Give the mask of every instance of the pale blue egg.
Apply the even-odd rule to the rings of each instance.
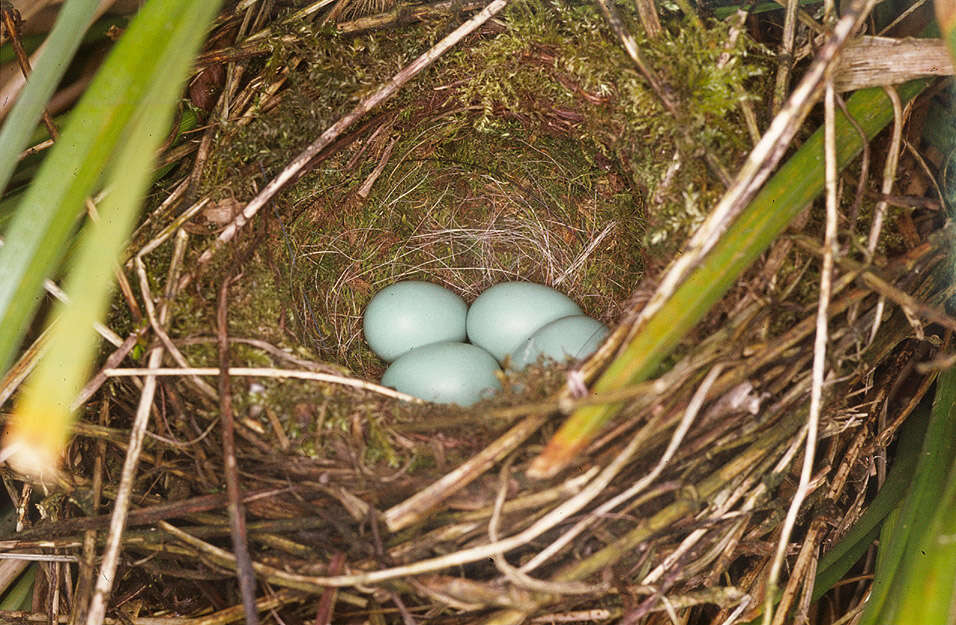
[[[529,364],[537,361],[542,355],[559,362],[563,362],[569,359],[579,360],[587,357],[595,352],[609,333],[609,329],[597,320],[581,315],[562,318],[543,326],[521,345],[512,355],[510,364],[513,369],[522,370]]]
[[[366,340],[371,349],[382,359],[391,362],[412,349],[433,343],[445,341],[464,341],[466,337],[466,325],[467,305],[461,297],[440,285],[422,281],[403,281],[388,286],[375,295],[366,308],[363,325]]]
[[[467,318],[467,332],[469,340],[485,349],[501,362],[535,332],[545,325],[563,317],[583,314],[576,303],[562,293],[543,285],[527,282],[509,282],[495,285],[483,292],[470,307]]]
[[[456,342],[443,342],[420,347],[406,353],[389,366],[382,378],[383,385],[428,401],[440,403],[453,403],[463,406],[468,406],[495,393],[502,387],[495,373],[498,369],[498,364],[488,352],[474,345]]]

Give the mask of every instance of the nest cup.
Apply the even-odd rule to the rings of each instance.
[[[614,173],[594,167],[573,139],[557,136],[536,139],[535,143],[473,131],[448,137],[449,126],[473,123],[465,114],[459,120],[438,120],[416,134],[415,142],[396,141],[389,162],[363,201],[353,189],[329,198],[329,205],[348,208],[324,211],[290,230],[298,275],[290,275],[302,340],[323,356],[367,377],[377,375],[381,363],[369,352],[361,334],[361,317],[368,302],[379,289],[402,280],[424,280],[443,285],[471,302],[488,287],[503,281],[524,280],[546,284],[571,296],[592,316],[613,324],[640,270],[640,256],[633,253],[640,245],[640,198],[627,187],[612,192]],[[400,137],[412,129],[395,128]]]
[[[265,251],[277,282],[276,297],[289,312],[296,341],[324,360],[341,364],[358,375],[375,379],[383,369],[361,339],[361,314],[375,292],[399,280],[420,279],[444,285],[471,302],[485,288],[503,281],[524,280],[545,284],[568,294],[591,316],[614,326],[642,277],[648,256],[657,270],[701,216],[699,211],[684,213],[661,209],[678,197],[681,204],[704,202],[721,188],[696,158],[674,168],[675,154],[713,144],[735,159],[743,153],[745,132],[730,121],[739,93],[725,94],[757,69],[742,60],[701,84],[701,69],[716,59],[719,32],[686,34],[653,45],[650,53],[667,60],[670,78],[700,111],[690,120],[673,120],[648,89],[598,15],[589,7],[523,5],[510,12],[508,29],[489,24],[458,51],[443,58],[361,126],[324,152],[310,171],[276,201]],[[392,59],[408,56],[412,39],[372,36],[335,45],[322,38],[301,41],[310,69],[290,75],[284,101],[267,115],[224,135],[205,183],[210,193],[233,197],[267,181],[302,144],[295,137],[315,135],[334,121],[356,89],[354,75],[386,80],[393,70]],[[674,128],[699,125],[698,145],[680,147]],[[426,40],[440,32],[435,23],[414,30]],[[748,43],[722,49],[742,54]]]

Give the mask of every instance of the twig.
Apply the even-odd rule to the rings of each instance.
[[[141,233],[155,220],[165,217],[166,212],[176,205],[182,199],[188,188],[189,179],[187,177],[176,184],[172,191],[155,210],[150,213],[134,231],[128,240],[136,241]]]
[[[882,36],[891,30],[915,11],[919,9],[926,4],[927,0],[919,0],[915,2],[893,20],[893,21],[878,32],[876,36]]]
[[[20,16],[16,8],[3,2],[0,6],[3,25],[6,29],[9,40],[13,48],[22,74],[25,79],[29,79],[32,70],[28,56],[25,51],[20,40]],[[48,110],[45,106],[41,117],[51,137],[54,141],[59,138],[58,131]]]
[[[40,152],[53,146],[55,142],[51,139],[47,139],[21,151],[16,160],[20,161],[32,155]]]
[[[135,475],[156,388],[157,378],[147,375],[141,394],[118,487],[102,562],[90,604],[86,625],[102,625],[110,592],[113,584],[118,563],[123,533],[125,529]],[[167,282],[168,295],[173,295],[177,276],[185,250],[185,235],[177,238]],[[161,365],[164,351],[163,347],[157,347],[149,354],[148,369],[156,369]],[[163,325],[167,322],[169,298],[165,299],[160,309],[158,318]],[[149,301],[150,291],[148,282],[141,273],[140,287],[145,300]]]
[[[312,371],[333,371],[346,372],[347,368],[327,363],[321,363],[299,357],[272,344],[260,339],[255,339],[235,337],[229,337],[229,342],[247,345],[260,349],[277,359],[285,361]],[[173,340],[177,346],[185,346],[218,342],[216,337],[204,337],[200,336]]]
[[[771,113],[775,115],[779,114],[785,99],[790,80],[790,74],[793,66],[795,38],[798,6],[798,0],[785,0],[785,10],[784,25],[780,50],[778,57],[778,66],[772,100]]]
[[[127,526],[150,524],[161,520],[186,517],[200,513],[221,509],[228,502],[224,493],[193,497],[186,500],[162,504],[134,510],[128,513]],[[110,514],[100,516],[63,519],[57,526],[58,531],[68,533],[107,527],[111,518]],[[44,544],[43,540],[36,541],[19,539],[0,541],[0,550],[9,550],[25,548],[37,548],[63,545]],[[289,490],[270,488],[247,492],[242,501],[247,502],[266,499]],[[39,537],[46,535],[40,528],[23,532],[23,538]]]
[[[93,584],[93,576],[95,569],[95,555],[96,529],[84,531],[82,558],[80,563],[77,583],[74,595],[73,607],[70,621],[71,625],[79,625],[85,621],[88,613]],[[106,440],[97,441],[92,484],[91,488],[93,497],[91,510],[94,515],[98,513],[101,504],[102,494],[103,468],[106,451]],[[99,417],[100,425],[108,425],[109,407],[110,403],[108,398],[102,401]]]
[[[104,372],[118,366],[137,343],[146,330],[141,328],[134,331],[107,358],[102,368],[87,382],[71,405],[71,410],[76,410],[87,402],[100,388],[107,378]]]
[[[0,553],[0,559],[33,561],[42,562],[68,562],[73,563],[81,561],[77,556],[56,554],[33,553],[19,552],[17,553]]]
[[[825,169],[827,210],[823,259],[821,273],[812,374],[811,399],[806,431],[806,443],[799,483],[787,512],[769,574],[765,595],[763,625],[782,623],[788,612],[782,608],[774,619],[774,601],[781,571],[798,512],[808,493],[814,463],[822,400],[828,333],[828,310],[830,299],[837,232],[838,212],[837,183],[838,177],[835,120],[836,110],[834,86],[828,81],[825,98]]]
[[[387,527],[393,532],[409,526],[424,516],[453,494],[470,483],[519,446],[548,420],[545,415],[538,414],[528,416],[474,456],[451,472],[411,497],[387,510],[383,515]]]
[[[257,562],[253,561],[252,566],[257,573],[271,583],[309,592],[323,592],[327,586],[348,586],[364,582],[365,576],[359,575],[328,577],[313,577],[291,573]],[[164,521],[158,521],[158,527],[165,532],[193,547],[216,564],[232,568],[236,566],[234,555],[228,551],[206,542]],[[340,600],[365,608],[366,602],[362,599],[351,594],[339,593]]]
[[[108,342],[117,347],[121,345],[123,339],[112,330],[99,321],[93,322],[93,329],[103,338]],[[70,304],[70,296],[51,280],[47,279],[43,284],[45,290],[56,299],[63,303]]]
[[[227,275],[220,286],[217,309],[219,363],[221,372],[218,387],[221,431],[224,461],[224,473],[229,503],[227,507],[234,553],[236,558],[240,590],[247,625],[258,625],[259,621],[255,595],[256,583],[248,548],[244,506],[242,504],[235,451],[234,420],[232,405],[232,395],[229,370],[228,315],[228,288],[234,279],[233,275]]]
[[[894,114],[894,123],[891,144],[887,153],[881,190],[882,194],[887,195],[891,194],[897,170],[901,148],[903,123],[903,109],[901,101],[895,89],[891,87],[885,87],[884,90],[892,103]],[[888,204],[885,200],[880,200],[877,204],[867,244],[867,261],[871,260],[875,251],[881,232]],[[882,320],[885,303],[885,299],[882,295],[878,301],[868,342],[872,343],[875,338]]]
[[[379,162],[371,173],[356,192],[357,195],[364,200],[368,197],[375,182],[380,176],[387,164],[398,138],[392,138],[391,142],[387,145],[379,160]]]
[[[260,191],[222,232],[217,238],[197,259],[197,269],[201,269],[221,247],[232,240],[241,228],[289,182],[295,178],[316,156],[369,111],[390,98],[411,79],[428,67],[444,53],[485,23],[506,6],[508,0],[493,0],[484,9],[457,28],[399,72],[375,92],[361,100],[354,108],[325,131]],[[183,277],[180,289],[188,284],[195,276],[195,271]]]
[[[661,37],[663,30],[657,13],[657,9],[653,0],[636,0],[636,4],[641,22],[648,38],[652,40]]]
[[[892,104],[894,113],[894,121],[890,144],[884,169],[881,193],[885,196],[891,196],[896,175],[901,148],[903,124],[903,109],[901,101],[895,89],[891,87],[884,87],[885,91]],[[867,243],[867,250],[868,260],[872,259],[880,236],[888,204],[886,200],[881,199],[877,204]]]
[[[561,594],[585,594],[593,596],[608,591],[607,585],[595,585],[575,581],[565,582],[555,582],[537,579],[533,578],[525,572],[524,568],[520,569],[511,565],[500,552],[492,556],[494,562],[499,571],[516,587],[538,592]],[[507,494],[513,456],[503,464],[499,478],[499,487],[495,500],[492,513],[489,518],[488,527],[489,540],[493,543],[499,541],[499,526]]]
[[[144,302],[148,320],[151,328],[165,350],[169,352],[174,361],[184,369],[188,368],[188,364],[180,350],[175,346],[164,329],[164,323],[157,314],[153,300],[148,290],[144,290]],[[217,399],[217,392],[213,387],[198,377],[193,376],[190,381],[198,390],[213,400]],[[142,285],[149,279],[141,255],[137,255],[134,259],[134,265]],[[181,229],[177,234],[177,244],[180,238],[188,236]],[[153,375],[147,367],[144,375]],[[105,374],[101,370],[100,375]]]
[[[110,526],[105,552],[89,609],[86,625],[102,625],[105,614],[107,598],[111,590],[119,557],[119,553],[127,516],[135,474],[156,387],[156,378],[151,376],[146,378],[131,433],[129,447],[125,459]],[[162,347],[157,347],[150,354],[149,365],[154,368],[161,364],[163,353]]]
[[[335,601],[337,593],[337,589],[333,587],[324,590],[320,597],[317,609],[316,610],[315,625],[330,625],[332,616],[334,612]],[[338,575],[344,570],[345,562],[345,553],[341,551],[336,551],[331,557],[328,570],[330,575]]]
[[[202,210],[209,202],[209,198],[204,198],[187,208],[138,251],[135,256],[140,258],[144,257],[153,251],[165,242],[171,237],[177,234],[185,223]],[[181,189],[185,189],[186,185],[182,184],[173,192],[176,193]],[[126,265],[131,266],[133,260],[131,259]]]
[[[857,272],[863,283],[875,292],[900,306],[908,316],[913,314],[918,315],[933,323],[936,323],[952,331],[956,331],[956,319],[942,310],[931,305],[920,302],[915,297],[895,286],[886,279],[877,274],[872,267],[868,267],[845,257],[838,260],[839,265],[847,270]],[[802,248],[822,256],[823,253],[818,246],[811,243],[804,236],[796,236],[792,239]]]
[[[3,376],[0,380],[0,406],[3,406],[34,368],[46,349],[52,326],[48,326],[23,352],[17,360]]]
[[[342,385],[369,391],[411,403],[424,403],[423,400],[368,381],[331,374],[308,371],[266,368],[230,367],[228,371],[229,376],[246,377],[289,378],[317,381]],[[116,368],[103,370],[103,374],[109,377],[124,377],[148,375],[153,376],[219,376],[222,370],[218,368],[157,368],[153,370],[146,368]]]

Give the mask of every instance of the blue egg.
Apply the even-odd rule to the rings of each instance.
[[[609,333],[609,329],[597,320],[581,315],[563,317],[544,326],[529,338],[512,354],[510,365],[515,370],[523,370],[528,364],[536,362],[542,356],[561,362],[571,359],[579,360],[587,357],[595,352]]]
[[[467,335],[471,342],[485,349],[501,362],[542,326],[563,317],[583,314],[576,303],[562,293],[543,285],[527,282],[509,282],[495,285],[483,292],[470,307],[467,317]]]
[[[422,281],[402,281],[386,287],[374,296],[366,308],[363,325],[366,340],[371,349],[382,359],[391,362],[412,349],[433,343],[448,341],[464,341],[466,337],[466,325],[467,305],[461,297],[440,285]]]
[[[468,406],[493,394],[502,388],[496,374],[499,365],[488,352],[474,345],[457,342],[442,342],[417,348],[406,353],[389,366],[382,378],[383,385],[428,401],[440,403],[453,403],[462,406]]]

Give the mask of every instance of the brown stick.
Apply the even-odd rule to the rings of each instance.
[[[217,317],[220,372],[218,389],[226,487],[229,501],[227,508],[229,516],[233,548],[237,563],[237,572],[247,625],[258,625],[259,621],[255,595],[256,581],[248,549],[244,507],[242,505],[235,451],[234,419],[231,401],[231,379],[229,374],[228,311],[227,301],[228,289],[234,278],[230,273],[223,282],[219,290]]]
[[[82,562],[79,567],[78,578],[74,594],[73,608],[70,621],[71,625],[79,625],[85,622],[93,588],[93,577],[95,570],[95,555],[96,529],[90,529],[84,533]],[[92,511],[97,512],[100,508],[102,496],[103,469],[106,453],[106,440],[101,440],[97,442],[92,485],[91,489],[93,494]],[[100,424],[104,426],[108,425],[109,408],[110,404],[109,399],[103,399],[99,416]]]
[[[3,2],[0,6],[0,12],[2,12],[2,22],[7,31],[8,37],[13,48],[21,71],[24,77],[28,79],[32,69],[30,65],[29,59],[23,47],[19,36],[20,16],[16,8]],[[44,108],[42,118],[44,123],[47,127],[50,137],[54,140],[58,139],[59,135],[56,127],[48,111]]]
[[[315,625],[330,625],[335,603],[337,591],[336,587],[330,587],[323,592],[320,598],[317,609],[315,621]],[[329,575],[339,575],[344,570],[345,560],[345,554],[338,550],[332,557],[329,566]]]
[[[187,517],[199,513],[220,509],[228,502],[225,494],[217,494],[203,495],[184,500],[157,505],[130,511],[128,515],[127,526],[133,526],[151,524],[162,520]],[[56,536],[70,535],[77,532],[102,529],[108,526],[111,515],[97,515],[99,516],[65,519],[57,523],[55,527],[45,527],[24,530],[17,539],[0,541],[0,550],[6,551],[25,547],[49,537],[54,530]],[[249,501],[268,498],[273,495],[289,491],[287,488],[268,488],[247,492],[242,501]]]
[[[651,0],[636,0],[636,4],[641,22],[649,39],[656,39],[660,37],[662,33],[662,28],[657,11],[655,3]]]

